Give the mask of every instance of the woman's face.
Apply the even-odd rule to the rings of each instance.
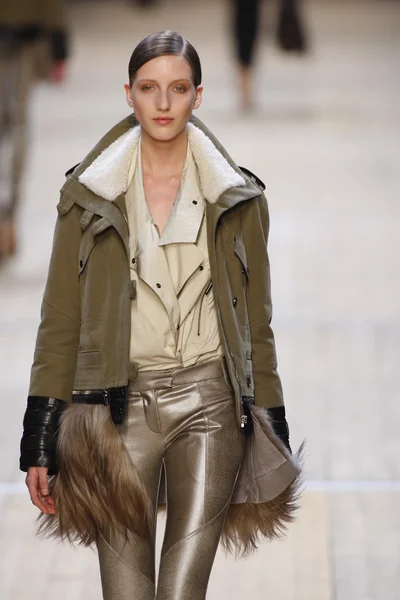
[[[191,116],[193,109],[200,107],[202,95],[202,86],[195,88],[191,69],[184,57],[172,55],[165,55],[160,57],[153,59],[142,66],[138,71],[131,87],[125,83],[126,98],[128,105],[132,107],[138,121],[147,134],[157,141],[170,141],[179,135],[185,127]]]

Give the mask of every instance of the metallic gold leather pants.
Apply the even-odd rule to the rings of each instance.
[[[124,423],[118,427],[130,456],[146,487],[156,514],[161,475],[164,465],[166,478],[167,517],[156,594],[155,587],[155,534],[147,541],[132,534],[126,539],[112,531],[98,536],[98,548],[104,600],[204,600],[223,524],[243,456],[244,440],[237,423],[233,395],[223,357],[194,366],[164,371],[143,372],[130,384],[128,412]]]

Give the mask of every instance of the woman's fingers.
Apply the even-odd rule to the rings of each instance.
[[[45,467],[30,467],[28,470],[28,474],[26,478],[26,484],[28,488],[32,503],[36,506],[45,514],[55,514],[55,507],[53,499],[49,495],[49,489],[47,473],[48,469]]]
[[[49,495],[49,489],[47,471],[47,467],[46,469],[42,468],[37,468],[38,474],[38,481],[40,493],[41,497],[45,497]]]
[[[46,507],[40,499],[38,485],[39,487],[39,473],[37,467],[30,467],[28,470],[28,474],[26,478],[26,485],[27,485],[32,503],[36,506],[43,512],[47,515],[48,511]]]
[[[43,499],[43,501],[46,505],[50,514],[56,514],[55,504],[54,500],[51,496],[47,496],[47,497]]]

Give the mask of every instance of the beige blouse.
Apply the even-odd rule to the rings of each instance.
[[[132,300],[131,339],[130,357],[140,371],[159,370],[192,365],[223,354],[212,285],[207,247],[205,201],[201,189],[196,166],[189,144],[179,190],[168,221],[160,238],[148,208],[144,191],[140,143],[137,144],[130,171],[130,181],[126,196],[130,229],[131,279],[137,291]]]

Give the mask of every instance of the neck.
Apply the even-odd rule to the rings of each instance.
[[[153,177],[157,176],[159,177],[177,174],[181,173],[186,158],[188,141],[186,128],[172,140],[164,141],[157,140],[148,135],[148,133],[142,130],[141,148],[143,171],[144,173]]]

